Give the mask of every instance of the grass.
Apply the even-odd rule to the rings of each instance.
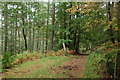
[[[0,53],[0,80],[2,78],[1,74],[2,70],[2,55]]]
[[[6,71],[3,75],[3,77],[8,78],[54,78],[66,76],[67,75],[61,74],[55,74],[53,71],[51,74],[51,71],[48,71],[52,68],[54,68],[60,65],[64,62],[74,58],[74,57],[59,56],[53,56],[49,57],[45,57],[40,59],[38,59],[34,61],[29,61],[25,62],[22,64],[16,65],[16,67],[11,68],[13,69],[8,69],[7,72]]]
[[[96,67],[95,62],[96,64],[95,59],[98,59],[98,57],[96,58],[94,58],[94,54],[91,54],[88,56],[87,57],[85,65],[85,69],[84,74],[85,74],[84,78],[100,78],[100,74],[99,76],[96,72],[97,66]],[[93,64],[94,64],[94,65],[93,66]]]

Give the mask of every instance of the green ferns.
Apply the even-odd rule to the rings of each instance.
[[[5,52],[7,53],[3,53],[2,64],[2,68],[3,72],[4,70],[9,68],[17,64],[25,62],[29,60],[33,60],[41,58],[43,56],[39,53],[35,52],[34,53],[24,52],[20,54],[11,55],[13,54],[9,52]]]
[[[18,64],[31,60],[40,59],[42,57],[56,56],[61,56],[65,55],[65,51],[62,49],[57,52],[51,51],[47,52],[49,53],[43,54],[36,52],[31,53],[26,51],[27,52],[24,52],[20,54],[17,53],[13,55],[13,54],[9,52],[3,53],[2,66],[3,71],[6,69],[10,68]],[[66,50],[66,52],[69,56],[70,55],[74,54],[74,51],[72,50]]]

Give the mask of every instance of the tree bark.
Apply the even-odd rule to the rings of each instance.
[[[52,28],[51,31],[51,41],[50,50],[53,50],[54,40],[54,29]],[[53,10],[52,17],[52,26],[53,28],[54,27],[55,21],[55,3],[53,3],[52,10]]]
[[[37,42],[37,49],[35,50],[39,51],[39,45],[40,47],[39,42],[40,37],[39,36],[40,32],[38,27],[37,34],[38,32],[37,39],[38,39]]]
[[[70,33],[68,35],[68,39],[71,40],[71,27],[70,29],[71,23],[71,15],[69,15],[69,31]],[[69,40],[68,44],[68,48],[71,49],[71,42]],[[72,6],[72,3],[71,2],[69,8],[73,7]]]
[[[117,18],[118,30],[118,42],[120,42],[120,0],[117,4],[117,12],[118,10],[117,14]]]
[[[22,30],[24,42],[25,46],[24,44],[25,48],[25,51],[27,51],[27,37],[25,31],[25,12],[24,14],[22,10],[22,18],[23,26]]]
[[[1,55],[4,51],[3,48],[4,44],[3,46],[4,42],[4,38],[3,34],[4,36],[3,31],[3,26],[1,29],[1,53],[0,51]]]
[[[111,5],[109,1],[108,3],[108,18],[109,22],[112,22],[112,18],[111,13],[112,15],[111,10]],[[112,24],[110,24],[110,29],[109,30],[110,36],[113,38],[110,38],[110,40],[114,45],[115,43],[115,39],[113,37],[113,33]]]
[[[27,52],[27,41],[25,31],[24,27],[22,30],[23,34],[24,41],[25,45],[25,49]]]
[[[17,40],[17,33],[18,27],[17,20],[17,16],[18,10],[16,13],[16,21],[15,26],[16,24],[15,29],[15,34],[14,47],[14,53],[18,52],[17,50],[16,52]]]
[[[5,12],[4,14],[5,16],[5,39],[4,43],[5,43],[4,47],[4,51],[7,52],[8,42],[8,25],[7,16],[8,18],[7,9],[8,11],[7,7],[7,3],[5,3],[5,10],[4,8]]]
[[[21,45],[20,36],[20,28],[18,31],[18,39],[19,45],[19,49],[18,53],[20,53],[21,49]]]
[[[49,9],[50,5],[49,0],[48,1],[48,8],[47,15],[48,13],[47,20],[47,28],[49,24]],[[48,50],[48,31],[46,29],[46,50]]]

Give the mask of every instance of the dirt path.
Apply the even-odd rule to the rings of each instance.
[[[87,55],[80,55],[80,57],[73,59],[63,63],[62,65],[57,67],[58,68],[52,69],[52,68],[50,69],[55,70],[53,71],[57,74],[64,74],[69,78],[80,78],[84,76],[83,72],[85,68],[84,66]]]
[[[53,57],[45,58],[34,61],[29,61],[24,63],[20,65],[17,66],[19,67],[15,67],[13,68],[8,70],[8,72],[4,73],[2,76],[9,78],[30,78],[28,77],[33,78],[82,78],[84,76],[83,72],[85,68],[84,66],[87,55],[76,55],[78,56],[74,55],[76,56],[61,56],[61,57],[59,56],[55,58],[56,57]]]

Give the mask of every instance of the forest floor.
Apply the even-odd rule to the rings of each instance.
[[[84,75],[85,66],[84,66],[86,59],[87,55],[79,55],[75,56],[55,56],[47,57],[32,61],[28,61],[18,65],[17,66],[12,68],[13,69],[8,69],[7,72],[3,73],[3,77],[8,78],[82,78]]]
[[[63,63],[61,64],[63,65],[61,65],[54,69],[55,68],[51,68],[50,72],[51,71],[53,71],[57,74],[64,74],[69,78],[82,78],[84,75],[85,65],[84,67],[86,58],[87,55],[82,55],[78,57],[67,61]]]

